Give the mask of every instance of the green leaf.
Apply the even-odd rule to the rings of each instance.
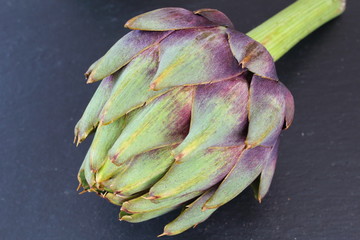
[[[236,147],[215,147],[184,156],[185,160],[178,164],[173,164],[172,166],[162,179],[157,182],[149,191],[149,195],[156,199],[165,199],[171,197],[185,195],[194,192],[206,190],[221,181],[228,173],[234,165],[239,157],[243,148],[243,145]]]
[[[152,46],[160,41],[171,32],[155,32],[135,31],[131,31],[123,37],[111,47],[107,53],[102,57],[91,72],[88,79],[88,83],[98,81],[114,73],[130,62],[132,59],[148,47]]]
[[[109,157],[115,164],[119,165],[138,154],[160,147],[176,144],[182,141],[188,132],[191,111],[191,107],[193,92],[193,88],[189,87],[182,88],[177,88],[171,91],[170,91],[156,99],[148,105],[140,109],[127,124],[122,133],[111,149],[109,151]]]
[[[102,109],[109,97],[113,88],[115,81],[114,76],[109,76],[101,82],[95,93],[90,101],[83,114],[81,118],[78,122],[75,127],[75,137],[74,141],[78,144],[82,142],[94,128],[98,125],[99,121],[99,115]]]
[[[167,90],[159,91],[152,91],[150,88],[150,84],[158,68],[158,48],[154,47],[146,50],[140,54],[121,71],[115,75],[117,81],[112,92],[101,113],[101,121],[105,124],[110,123],[127,113],[148,103],[165,92]]]
[[[157,200],[151,199],[151,197],[147,194],[144,195],[126,202],[123,204],[121,210],[126,212],[135,214],[136,213],[141,213],[154,211],[169,207],[176,206],[180,204],[188,201],[202,194],[204,192],[193,192],[191,193],[186,195],[174,197],[166,199],[161,199]]]
[[[174,155],[177,161],[181,161],[187,155],[195,151],[199,151],[214,146],[234,146],[243,144],[246,136],[247,120],[248,86],[246,79],[242,78],[236,78],[211,84],[200,85],[196,87],[195,98],[192,110],[191,123],[189,133],[184,140],[174,151]]]
[[[107,159],[109,150],[117,139],[125,126],[125,118],[121,118],[111,124],[107,125],[100,125],[97,129],[92,143],[89,150],[90,152],[90,159],[89,161],[91,169],[95,172],[97,172],[105,162]]]
[[[204,209],[210,209],[217,208],[221,206],[234,198],[244,190],[248,186],[255,180],[262,170],[271,152],[272,148],[268,147],[260,147],[245,149],[235,165],[231,170],[226,177],[222,182],[212,197],[205,203]]]
[[[239,75],[242,71],[232,53],[228,44],[227,37],[223,27],[211,28],[193,29],[180,31],[176,31],[163,40],[160,44],[160,61],[159,68],[151,84],[151,89],[158,90],[170,87],[187,85],[202,84],[220,81],[232,78]]]
[[[167,213],[174,210],[180,206],[169,206],[171,207],[167,207],[163,208],[153,211],[141,213],[133,214],[127,214],[121,213],[120,212],[119,217],[121,221],[125,221],[133,223],[137,223],[146,221],[157,217]]]
[[[148,189],[162,177],[166,172],[174,161],[171,151],[174,147],[170,146],[149,151],[141,154],[134,157],[126,171],[122,173],[111,179],[112,184],[112,190],[119,194],[129,195]]]
[[[125,25],[125,27],[132,29],[151,31],[160,31],[173,30],[194,28],[201,27],[213,27],[217,25],[203,17],[196,15],[192,12],[188,10],[181,8],[170,7],[168,8],[162,8],[151,11],[137,16],[129,20]]]
[[[273,146],[279,136],[284,124],[285,114],[285,101],[281,86],[279,82],[254,75],[251,82],[250,87],[249,112],[249,125],[248,134],[246,140],[247,147],[266,146]]]
[[[204,211],[203,212],[202,208],[205,203],[215,192],[216,188],[214,188],[207,191],[198,198],[192,203],[185,208],[177,218],[165,226],[164,233],[158,236],[171,236],[179,234],[189,229],[189,228],[197,226],[200,223],[204,221],[212,215],[217,209],[212,209]]]
[[[275,171],[277,159],[278,157],[278,153],[279,139],[272,149],[270,155],[267,160],[261,173],[259,181],[258,200],[260,201],[263,199],[269,190]]]

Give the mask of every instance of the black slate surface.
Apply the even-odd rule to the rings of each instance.
[[[291,3],[291,0],[251,0],[200,0],[196,1],[184,0],[169,1],[151,0],[146,1],[56,0],[0,0],[0,172],[1,189],[0,204],[0,239],[93,239],[150,240],[163,231],[161,227],[174,218],[177,213],[172,213],[151,221],[139,224],[124,223],[117,220],[118,208],[92,194],[78,195],[76,175],[90,141],[86,142],[76,149],[72,143],[74,126],[98,84],[86,86],[82,74],[93,61],[99,57],[118,39],[128,31],[121,26],[131,17],[143,12],[164,6],[179,6],[193,10],[201,8],[216,8],[226,13],[234,22],[238,30],[246,32]],[[327,24],[303,41],[277,63],[279,76],[294,94],[296,105],[296,117],[292,127],[283,133],[277,169],[270,192],[261,205],[255,202],[249,189],[220,209],[208,220],[196,228],[171,239],[216,239],[273,240],[277,239],[310,240],[360,240],[360,99],[359,54],[360,46],[359,17],[360,1],[349,1],[347,12],[343,16]]]

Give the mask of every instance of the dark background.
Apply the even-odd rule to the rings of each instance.
[[[292,0],[215,0],[140,1],[68,0],[0,0],[0,174],[1,185],[0,208],[0,239],[94,239],[149,240],[161,233],[164,225],[176,217],[177,213],[171,213],[157,219],[138,224],[131,224],[117,221],[118,208],[92,194],[78,195],[76,175],[90,141],[87,141],[78,148],[73,145],[73,128],[97,86],[85,84],[83,73],[91,63],[102,55],[118,39],[128,31],[122,27],[129,18],[152,9],[168,6],[178,6],[193,10],[201,8],[215,8],[224,12],[232,19],[238,30],[246,32],[290,4]],[[279,77],[293,93],[296,101],[296,114],[293,126],[283,134],[276,174],[268,195],[260,205],[253,199],[251,191],[247,190],[238,197],[220,209],[208,220],[196,228],[171,239],[217,239],[272,240],[277,239],[308,240],[355,240],[360,239],[360,101],[359,54],[360,46],[359,17],[360,1],[349,1],[347,10],[344,15],[327,24],[299,44],[277,63]]]

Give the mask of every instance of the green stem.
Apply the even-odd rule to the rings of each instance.
[[[246,34],[264,45],[276,61],[301,40],[325,23],[339,15],[345,10],[345,0],[299,0],[294,3],[251,31]]]

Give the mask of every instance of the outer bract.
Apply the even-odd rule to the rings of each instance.
[[[191,201],[176,220],[166,226],[163,235],[175,235],[207,219],[215,210],[235,197],[254,181],[256,196],[259,201],[267,194],[274,172],[277,156],[279,135],[282,129],[288,128],[293,120],[294,106],[292,95],[278,79],[272,57],[262,45],[245,35],[233,29],[233,24],[223,13],[212,9],[204,9],[193,12],[180,8],[163,8],[140,15],[128,21],[124,26],[133,30],[115,44],[103,57],[92,65],[86,73],[89,82],[102,81],[75,129],[75,139],[79,144],[95,128],[96,133],[92,144],[79,172],[79,182],[86,191],[95,192],[117,205],[122,205],[120,219],[131,222],[141,222],[161,215]]]

